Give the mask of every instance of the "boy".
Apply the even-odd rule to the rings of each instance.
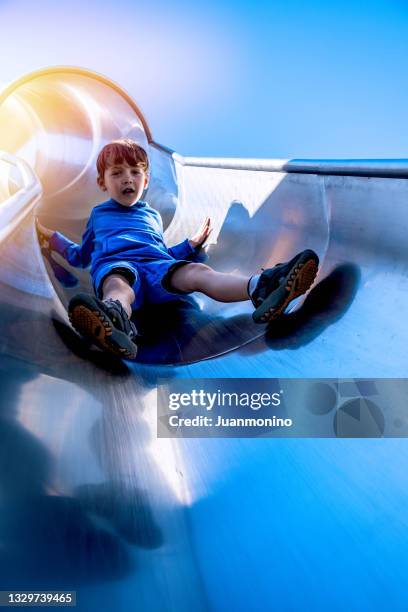
[[[280,316],[291,301],[308,290],[312,284],[318,270],[318,256],[311,250],[302,251],[290,261],[265,270],[261,274],[249,277],[217,272],[205,264],[197,263],[199,251],[212,231],[208,216],[194,236],[171,248],[166,247],[163,237],[163,227],[160,214],[140,199],[149,182],[149,163],[146,151],[128,138],[104,145],[97,159],[98,186],[109,195],[109,200],[95,207],[88,221],[81,245],[76,245],[58,232],[54,232],[37,223],[41,240],[67,260],[71,265],[85,267],[91,264],[91,274],[95,295],[80,293],[70,300],[68,312],[72,325],[80,334],[91,339],[99,347],[122,357],[135,359],[137,351],[137,331],[131,319],[132,310],[136,310],[144,302],[164,302],[176,299],[177,295],[200,291],[218,301],[231,302],[251,299],[255,308],[253,318],[256,323],[265,323]]]

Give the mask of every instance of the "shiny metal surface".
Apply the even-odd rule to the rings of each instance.
[[[394,178],[406,178],[408,174],[408,159],[353,159],[337,160],[277,159],[252,159],[242,160],[234,158],[205,158],[189,157],[184,159],[190,166],[213,167],[220,167],[234,169],[247,169],[282,172],[334,175]]]
[[[237,160],[238,167],[219,161],[196,163],[155,145],[136,109],[118,90],[93,74],[61,70],[26,78],[21,86],[11,87],[0,100],[0,148],[27,161],[43,184],[44,196],[36,208],[42,218],[78,240],[91,204],[98,200],[93,165],[96,152],[107,139],[130,134],[149,144],[153,175],[149,198],[163,212],[169,244],[189,234],[205,214],[211,214],[215,229],[208,251],[209,263],[218,269],[250,274],[260,267],[286,259],[295,251],[309,246],[317,250],[323,262],[317,284],[299,309],[261,334],[251,326],[249,304],[219,305],[197,295],[198,310],[186,314],[175,335],[173,323],[167,329],[167,337],[157,333],[145,349],[145,363],[118,363],[84,345],[68,326],[64,306],[72,291],[60,286],[43,262],[34,230],[32,209],[12,227],[0,244],[0,322],[2,397],[0,437],[1,536],[0,569],[7,588],[77,588],[80,610],[257,610],[274,603],[277,609],[376,609],[377,605],[402,610],[408,603],[403,589],[407,544],[405,525],[407,449],[402,440],[157,440],[155,429],[155,390],[161,377],[407,377],[408,311],[407,180],[358,176],[283,172],[256,164],[256,160]],[[12,185],[1,187],[5,204],[13,192],[22,197],[24,185],[17,176]],[[79,282],[87,287],[86,273]]]
[[[2,224],[0,230],[0,240],[4,240],[18,225],[21,220],[35,207],[39,200],[42,192],[40,181],[28,164],[22,160],[4,152],[0,152],[0,202],[2,203],[1,212]]]

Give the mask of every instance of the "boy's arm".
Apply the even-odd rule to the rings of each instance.
[[[193,247],[190,240],[186,239],[181,243],[174,246],[168,249],[169,254],[176,259],[189,260],[194,262],[198,262],[202,263],[208,259],[207,255],[200,245]]]
[[[189,240],[186,239],[180,243],[169,248],[168,249],[169,254],[177,260],[181,260],[193,257],[196,253],[196,249],[191,245]]]
[[[79,245],[70,240],[59,232],[54,232],[49,240],[49,244],[51,249],[57,252],[70,264],[75,267],[88,267],[91,261],[91,255],[93,250],[94,236],[92,221],[92,214],[91,214],[82,238],[82,243]]]

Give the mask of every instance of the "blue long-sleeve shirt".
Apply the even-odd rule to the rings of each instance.
[[[188,239],[170,248],[166,247],[163,236],[163,226],[160,214],[145,202],[139,201],[131,207],[123,206],[111,198],[110,200],[94,207],[90,216],[80,245],[73,242],[60,233],[55,231],[50,240],[50,247],[62,255],[73,267],[88,267],[91,263],[91,275],[95,272],[99,265],[106,262],[117,261],[146,262],[164,258],[185,259],[193,260],[198,253],[190,244]]]

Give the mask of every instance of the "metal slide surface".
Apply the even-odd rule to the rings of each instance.
[[[408,598],[402,591],[408,546],[405,524],[407,450],[403,440],[219,440],[169,440],[156,438],[156,390],[160,380],[175,377],[301,378],[306,377],[407,377],[408,326],[407,161],[327,162],[183,158],[154,143],[148,125],[133,101],[111,81],[84,70],[61,68],[35,73],[10,86],[0,97],[0,166],[0,343],[1,408],[0,421],[0,572],[2,589],[75,589],[80,610],[259,610],[270,602],[278,609],[375,609],[383,604],[394,610],[406,609]],[[305,247],[317,250],[322,263],[316,284],[301,305],[266,331],[252,323],[250,304],[219,304],[199,295],[176,306],[157,327],[150,311],[140,315],[146,338],[136,363],[118,362],[84,344],[69,327],[65,306],[78,287],[89,288],[87,271],[68,270],[79,279],[76,287],[63,286],[42,254],[34,231],[34,215],[78,241],[92,205],[103,200],[95,185],[95,157],[104,142],[122,136],[132,137],[149,149],[153,175],[146,198],[162,212],[168,245],[187,237],[208,213],[215,228],[207,251],[208,263],[218,270],[247,274],[286,259]]]

